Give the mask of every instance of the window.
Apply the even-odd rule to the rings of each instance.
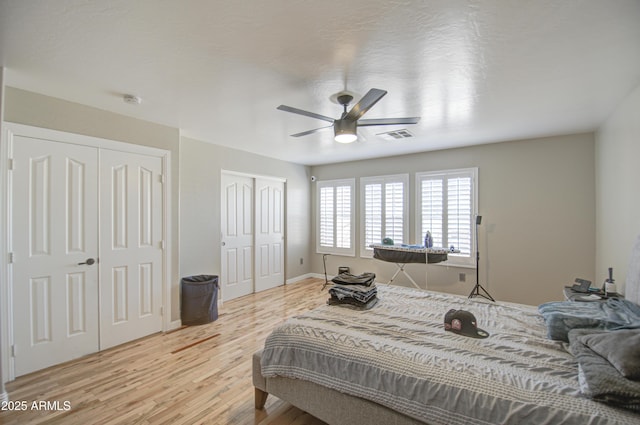
[[[355,250],[354,242],[355,236],[354,226],[355,210],[355,179],[346,179],[344,180],[322,181],[317,182],[317,210],[316,249],[317,253],[329,253],[355,256]]]
[[[374,243],[381,243],[383,238],[391,238],[396,243],[406,243],[408,238],[408,174],[400,175],[360,178],[361,194],[361,220],[360,235],[361,243],[360,256],[365,257],[372,257],[374,251],[369,246]]]
[[[468,266],[475,267],[474,247],[475,239],[475,217],[477,213],[477,168],[420,173],[416,173],[417,187],[417,221],[418,241],[423,241],[427,231],[431,232],[435,247],[453,247],[461,253],[449,254],[448,265]]]

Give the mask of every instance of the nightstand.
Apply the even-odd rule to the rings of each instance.
[[[603,301],[609,298],[624,298],[623,294],[611,294],[606,298],[604,298],[602,293],[598,292],[594,292],[584,293],[574,291],[571,287],[565,286],[563,289],[564,298],[568,301],[590,302],[597,301]]]

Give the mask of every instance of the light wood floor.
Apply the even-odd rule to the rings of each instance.
[[[306,280],[226,302],[217,320],[209,324],[185,328],[165,334],[157,334],[70,362],[20,377],[6,386],[11,402],[27,401],[29,409],[23,412],[0,411],[0,424],[173,424],[202,424],[319,425],[324,423],[270,395],[264,411],[255,411],[251,373],[251,357],[254,351],[260,349],[271,330],[287,318],[323,304],[329,296],[320,290],[323,280],[317,279]],[[34,401],[59,402],[60,410],[39,411],[30,409]],[[70,409],[64,410],[64,402],[70,402]],[[207,338],[211,339],[189,346]]]

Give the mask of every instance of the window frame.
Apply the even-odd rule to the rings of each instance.
[[[448,178],[456,176],[468,176],[472,178],[471,189],[470,240],[470,252],[468,256],[459,254],[449,254],[446,262],[438,263],[439,265],[459,267],[476,268],[475,256],[476,240],[475,225],[475,221],[478,214],[478,167],[465,168],[422,172],[417,172],[415,176],[416,189],[415,224],[416,239],[418,243],[423,244],[424,238],[422,227],[422,181],[429,178],[433,179],[440,177],[443,181],[443,187],[446,187],[446,183]],[[443,234],[447,235],[448,231],[447,218],[448,217],[446,191],[443,195]]]
[[[397,241],[394,238],[394,243],[408,243],[409,236],[409,174],[396,174],[392,175],[361,177],[359,182],[360,194],[359,198],[360,204],[359,214],[360,224],[360,258],[373,258],[373,249],[369,247],[366,241],[366,198],[366,191],[365,189],[368,184],[378,183],[383,185],[382,195],[383,199],[381,208],[383,216],[382,225],[382,238],[388,237],[384,235],[384,217],[386,202],[385,185],[391,183],[402,183],[403,189],[402,204],[403,202],[402,223],[403,241]]]
[[[356,243],[355,238],[355,209],[356,205],[355,178],[344,179],[317,181],[316,186],[316,221],[316,253],[321,254],[329,254],[347,256],[355,256],[355,247]],[[335,207],[336,203],[336,188],[349,186],[351,192],[350,203],[350,215],[349,213],[350,225],[349,231],[350,237],[350,247],[346,248],[340,248],[336,246],[337,240],[336,234],[337,228],[337,212]],[[331,247],[321,245],[321,211],[322,205],[321,198],[322,188],[329,187],[333,188],[334,199],[333,200],[333,246]]]

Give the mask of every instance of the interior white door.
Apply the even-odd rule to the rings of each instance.
[[[222,234],[221,261],[221,274],[222,296],[225,301],[252,293],[254,292],[253,271],[253,178],[223,173],[221,177],[222,202],[221,209],[221,230]]]
[[[15,375],[18,376],[87,354],[98,351],[98,265],[87,260],[96,258],[98,251],[97,239],[98,219],[97,209],[98,179],[97,172],[98,152],[96,148],[19,136],[13,138],[12,202],[11,206],[13,245],[13,311]]]
[[[102,149],[100,153],[100,298],[100,349],[104,349],[162,330],[163,237],[162,160],[158,157]]]
[[[256,218],[255,245],[256,269],[255,276],[255,288],[256,292],[284,284],[284,183],[280,181],[261,178],[256,178],[255,182],[256,202],[255,214]]]

